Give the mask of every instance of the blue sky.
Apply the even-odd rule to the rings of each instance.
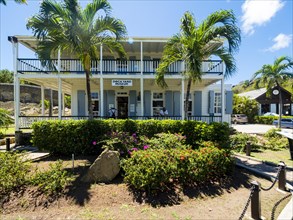
[[[179,32],[180,19],[185,11],[191,11],[199,23],[211,13],[221,9],[232,9],[238,20],[238,25],[241,29],[242,33],[242,42],[239,51],[236,55],[237,63],[237,71],[233,76],[226,80],[226,82],[234,85],[244,80],[250,79],[253,73],[259,69],[264,64],[270,64],[278,57],[284,55],[293,57],[292,35],[293,33],[293,0],[189,0],[176,0],[170,1],[164,0],[160,1],[154,0],[149,1],[133,0],[129,1],[119,0],[109,0],[113,9],[112,15],[122,20],[126,25],[128,32],[128,36],[157,37],[169,37]],[[1,44],[0,69],[13,69],[12,62],[12,49],[11,44],[7,41],[7,36],[16,35],[32,35],[31,31],[26,29],[26,25],[27,19],[38,12],[39,8],[39,1],[29,0],[27,5],[20,5],[11,0],[8,0],[7,5],[0,5],[0,38]],[[20,57],[34,57],[34,54],[30,53],[22,47],[20,47]],[[84,5],[90,1],[80,0],[81,4]]]

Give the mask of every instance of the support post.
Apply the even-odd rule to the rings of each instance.
[[[222,116],[221,121],[224,122],[225,108],[225,99],[224,84],[224,75],[223,78],[221,80],[221,114]]]
[[[58,52],[58,64],[57,62],[58,70],[58,119],[61,120],[62,116],[62,81],[60,77],[61,63],[60,56],[61,58],[61,52],[59,47]]]
[[[104,93],[103,76],[103,46],[101,43],[100,48],[100,93],[99,97],[100,105],[100,110],[99,108],[100,115],[101,117],[105,116],[104,111]]]
[[[252,142],[248,141],[246,147],[246,156],[250,156],[251,152],[251,143]]]
[[[62,80],[59,75],[58,80],[58,119],[61,120],[62,118]]]
[[[44,100],[45,98],[44,87],[45,86],[41,85],[41,112],[43,117],[45,114],[45,107]]]
[[[259,182],[255,181],[254,181],[251,183],[254,187],[254,191],[251,198],[251,218],[254,219],[258,220],[261,219],[261,203],[260,194],[261,184]]]
[[[10,138],[6,138],[6,151],[9,152],[10,150]]]
[[[19,112],[20,104],[20,86],[19,79],[17,71],[18,67],[17,68],[18,60],[18,41],[16,37],[9,37],[10,40],[12,44],[13,56],[13,60],[14,78],[14,109],[15,127],[15,131],[19,131],[19,116],[20,110]]]
[[[286,166],[284,162],[281,162],[277,165],[279,165],[281,170],[280,171],[278,182],[278,189],[284,191],[286,191]]]
[[[65,93],[62,93],[62,115],[65,116]]]
[[[184,83],[184,79],[182,76],[181,85],[181,119],[184,120],[185,118],[184,103],[184,93],[185,89],[184,85],[185,81]]]
[[[141,100],[140,98],[141,102],[141,115],[143,118],[144,114],[144,86],[143,71],[144,66],[143,63],[143,43],[141,40],[140,44],[141,42],[141,54],[140,58],[141,62],[140,65],[141,73],[140,86],[140,90],[141,98],[140,96]]]

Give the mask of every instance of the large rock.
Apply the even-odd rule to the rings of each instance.
[[[119,152],[106,149],[95,161],[90,167],[87,173],[83,179],[84,182],[109,182],[113,180],[116,177],[120,170],[120,167]]]

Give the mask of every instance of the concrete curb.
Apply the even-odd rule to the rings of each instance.
[[[263,160],[248,156],[236,153],[233,153],[236,155],[243,158],[259,162],[261,162],[268,165],[277,167],[278,165],[278,164],[268,161]],[[293,167],[289,166],[286,164],[286,170],[288,170],[293,171]]]

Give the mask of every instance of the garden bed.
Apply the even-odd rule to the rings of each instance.
[[[42,194],[37,194],[33,187],[12,194],[8,202],[3,204],[1,217],[14,219],[18,218],[27,219],[51,219],[55,218],[62,219],[212,219],[216,218],[223,219],[238,219],[243,209],[249,195],[250,181],[255,180],[260,181],[264,187],[271,186],[270,182],[239,169],[235,169],[232,175],[217,182],[183,188],[179,187],[164,193],[160,193],[156,196],[148,196],[138,191],[130,190],[127,185],[123,183],[123,179],[120,175],[109,184],[87,184],[80,182],[80,177],[84,175],[91,163],[95,160],[95,156],[89,157],[80,157],[76,158],[74,172],[76,179],[71,186],[67,188],[65,194],[58,198],[48,198]],[[285,196],[274,189],[269,192],[262,192],[262,215],[267,218],[270,217],[272,208],[275,202]],[[49,168],[49,165],[55,162],[57,158],[51,157],[33,163],[33,167],[37,167],[45,170]],[[71,171],[72,167],[71,158],[62,158],[66,169]],[[276,217],[288,201],[286,199],[277,210]]]

